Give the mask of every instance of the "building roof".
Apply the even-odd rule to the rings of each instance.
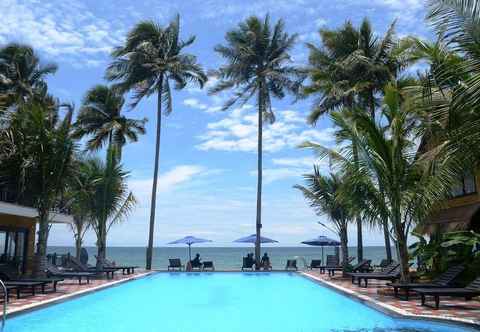
[[[468,229],[471,221],[476,212],[480,210],[480,202],[471,204],[443,209],[437,211],[430,216],[423,227],[421,227],[423,232],[430,233],[437,229],[444,231],[455,231]]]
[[[23,206],[16,204],[4,202],[0,201],[0,214],[4,214],[24,217],[31,218],[36,218],[38,215],[37,211],[35,208]],[[73,222],[72,216],[55,212],[50,213],[52,223],[62,223],[69,224]]]

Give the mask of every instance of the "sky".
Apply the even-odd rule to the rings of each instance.
[[[184,40],[195,34],[196,42],[186,50],[195,55],[206,70],[216,69],[224,60],[213,50],[216,45],[224,43],[225,33],[249,16],[270,14],[272,22],[282,18],[289,33],[298,34],[297,45],[291,54],[294,62],[300,65],[307,64],[308,53],[305,42],[320,43],[318,32],[319,28],[337,28],[350,19],[356,26],[365,17],[370,18],[376,34],[383,34],[392,22],[397,18],[397,34],[401,37],[409,35],[427,38],[432,34],[424,21],[425,13],[424,2],[419,0],[351,0],[341,1],[319,0],[196,0],[144,1],[16,0],[0,0],[0,45],[13,41],[31,44],[44,61],[58,63],[59,71],[47,80],[51,92],[63,101],[75,103],[78,107],[86,90],[96,84],[104,83],[105,68],[111,60],[110,53],[113,47],[121,45],[128,31],[141,20],[152,20],[165,25],[179,12],[181,19],[181,33]],[[228,95],[208,96],[207,91],[192,87],[173,92],[174,112],[163,119],[160,164],[159,190],[156,201],[157,211],[155,235],[155,246],[161,246],[182,236],[191,235],[211,239],[216,246],[232,245],[232,240],[255,232],[256,190],[256,110],[252,103],[223,112],[219,110]],[[307,140],[333,147],[333,130],[328,117],[322,118],[314,128],[305,121],[313,103],[309,99],[294,103],[291,97],[274,101],[273,106],[277,119],[275,123],[266,127],[264,134],[264,149],[263,234],[277,240],[284,246],[296,246],[303,240],[319,235],[336,236],[317,222],[328,223],[328,218],[314,214],[294,185],[302,183],[302,175],[311,171],[315,162],[327,173],[329,164],[315,159],[311,152],[296,148],[299,144]],[[107,242],[112,246],[145,246],[147,241],[151,186],[153,171],[155,132],[155,99],[151,98],[142,102],[134,109],[125,108],[125,115],[134,118],[148,118],[147,132],[138,142],[126,145],[122,156],[125,169],[130,171],[129,186],[138,200],[137,206],[126,222],[112,227]],[[49,245],[73,245],[73,237],[67,225],[57,225],[52,228]],[[382,245],[383,237],[378,230],[366,228],[364,236],[364,245]],[[353,223],[349,229],[349,245],[356,244],[356,229]],[[85,238],[85,245],[94,245],[96,240],[92,231]],[[206,89],[215,84],[212,78],[207,84]]]

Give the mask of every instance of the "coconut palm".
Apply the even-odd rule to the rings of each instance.
[[[87,142],[87,149],[93,151],[100,149],[106,144],[109,147],[113,145],[116,147],[120,158],[123,146],[129,141],[134,142],[138,141],[138,136],[145,134],[145,127],[146,119],[140,120],[128,118],[121,114],[125,101],[123,95],[116,89],[103,85],[96,85],[87,92],[75,124],[76,129],[74,135],[79,138],[86,136],[91,137]]]
[[[136,203],[136,199],[128,189],[127,183],[128,173],[123,170],[118,158],[116,148],[113,147],[108,150],[106,161],[104,162],[97,158],[90,158],[81,163],[78,172],[85,182],[86,189],[84,193],[85,196],[80,203],[86,207],[91,226],[95,232],[97,237],[97,266],[101,267],[106,257],[106,246],[108,233],[112,226],[125,220],[132,210]]]
[[[50,219],[50,214],[53,209],[58,207],[72,169],[72,162],[75,149],[75,144],[71,136],[72,126],[72,111],[68,109],[63,119],[59,115],[59,107],[52,108],[50,104],[43,104],[37,101],[32,101],[19,104],[14,114],[10,117],[7,129],[1,132],[0,163],[0,176],[6,181],[8,186],[13,186],[18,194],[17,201],[37,209],[39,225],[36,258],[36,268],[40,271],[44,271],[43,264],[45,262]]]
[[[317,96],[308,120],[311,124],[315,124],[322,115],[328,113],[346,108],[362,110],[367,113],[374,119],[377,111],[378,97],[382,95],[384,84],[398,76],[400,71],[408,62],[405,55],[411,44],[408,39],[398,41],[395,37],[395,21],[391,24],[385,35],[381,38],[374,36],[371,25],[368,19],[364,19],[359,28],[355,28],[349,20],[340,28],[336,30],[323,29],[319,31],[323,46],[319,47],[313,44],[307,44],[310,51],[308,72],[311,84],[303,89],[307,96]],[[363,227],[361,218],[357,215],[356,219],[357,229],[357,254],[359,261],[363,259]],[[391,259],[390,245],[389,238],[385,236],[386,255]],[[357,148],[353,143],[352,152],[357,161],[356,152]],[[388,233],[388,226],[384,224],[384,234]]]
[[[8,95],[8,100],[9,104],[20,101],[24,101],[28,98],[33,96],[38,89],[43,90],[46,86],[45,79],[47,76],[55,73],[57,69],[57,65],[50,63],[42,64],[39,58],[31,46],[14,43],[10,43],[0,49],[0,91]]]
[[[179,15],[165,28],[152,21],[143,21],[137,24],[129,33],[124,46],[118,47],[112,53],[114,60],[109,66],[107,72],[107,79],[117,82],[115,86],[123,92],[133,91],[133,101],[132,106],[134,107],[143,99],[153,94],[157,95],[155,161],[151,201],[149,236],[146,257],[146,268],[151,270],[153,246],[153,241],[158,174],[162,110],[163,105],[166,116],[173,111],[170,83],[174,83],[176,89],[182,89],[191,84],[202,87],[208,78],[194,56],[184,52],[184,48],[192,44],[196,38],[191,37],[185,41],[180,40],[180,20]]]
[[[345,198],[344,191],[347,190],[346,178],[344,178],[339,174],[322,175],[318,167],[314,166],[313,173],[304,175],[306,186],[297,185],[294,187],[300,190],[318,215],[326,215],[333,225],[334,230],[340,238],[342,253],[342,260],[344,269],[348,263],[348,236],[347,232],[349,222],[353,220],[352,207]]]
[[[227,62],[214,73],[220,80],[209,92],[214,94],[223,92],[227,90],[233,90],[233,97],[226,102],[223,108],[225,110],[237,103],[243,105],[254,97],[258,106],[258,144],[257,148],[258,158],[256,228],[256,235],[255,258],[258,263],[260,259],[260,234],[262,225],[261,220],[262,176],[262,147],[263,121],[273,122],[275,118],[272,110],[271,101],[272,97],[281,99],[285,97],[286,92],[298,93],[301,71],[291,65],[290,53],[295,43],[296,35],[290,35],[284,31],[284,23],[281,19],[271,26],[268,14],[263,20],[257,17],[253,16],[240,23],[236,29],[226,32],[226,45],[217,45],[214,50],[221,55]]]

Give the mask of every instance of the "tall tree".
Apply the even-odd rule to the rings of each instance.
[[[348,224],[353,218],[352,211],[352,207],[349,202],[345,197],[344,191],[349,189],[345,179],[339,174],[322,175],[318,167],[315,165],[313,173],[304,175],[306,186],[297,185],[296,188],[300,190],[318,215],[326,215],[333,224],[333,227],[340,239],[342,252],[342,263],[345,270],[348,263]]]
[[[256,234],[255,257],[256,261],[260,262],[260,236],[262,225],[262,148],[263,122],[268,120],[271,124],[275,119],[271,105],[271,97],[282,99],[288,91],[297,94],[300,85],[301,71],[291,65],[291,58],[289,53],[295,44],[296,35],[290,35],[284,31],[284,23],[281,19],[271,27],[268,14],[263,20],[257,17],[253,16],[240,23],[236,29],[226,32],[226,45],[217,45],[214,50],[221,55],[227,62],[215,72],[220,81],[209,92],[214,94],[233,89],[233,97],[226,102],[223,108],[225,110],[238,103],[243,105],[254,97],[258,106],[258,138],[257,147],[258,159],[256,225]]]
[[[90,188],[86,194],[86,204],[91,226],[95,232],[97,237],[97,266],[101,268],[106,256],[107,235],[112,226],[124,220],[130,213],[136,203],[136,199],[128,189],[127,182],[128,173],[123,170],[118,158],[116,148],[114,147],[107,151],[106,163],[96,158],[88,159],[81,164],[79,171],[86,180],[87,184]]]
[[[43,90],[46,86],[45,79],[47,76],[55,73],[57,69],[56,65],[51,63],[43,64],[31,46],[14,43],[10,43],[0,49],[0,92],[4,93],[8,98],[8,105],[19,101],[23,101],[34,96],[37,90]]]
[[[178,16],[165,28],[152,21],[143,21],[137,24],[129,33],[124,46],[118,47],[112,53],[114,60],[107,69],[107,79],[117,82],[115,86],[123,92],[134,91],[132,107],[136,106],[141,100],[156,93],[157,98],[155,161],[151,200],[149,236],[146,257],[146,268],[151,269],[152,264],[153,242],[155,218],[161,130],[162,106],[166,115],[170,114],[173,110],[170,83],[174,83],[176,89],[183,89],[189,84],[197,85],[202,88],[207,79],[207,77],[195,56],[184,52],[184,48],[194,43],[195,37],[190,37],[186,41],[180,40],[180,17]]]
[[[37,209],[39,225],[36,258],[36,268],[38,273],[44,271],[43,265],[46,260],[46,254],[51,210],[60,206],[62,196],[72,169],[72,162],[75,149],[75,144],[71,136],[72,126],[72,111],[68,110],[63,118],[59,117],[59,107],[51,107],[49,103],[45,104],[37,101],[33,101],[26,103],[21,103],[9,120],[8,129],[1,132],[1,142],[0,155],[2,159],[0,163],[0,175],[16,188],[18,194],[17,201],[33,206]]]
[[[354,27],[348,20],[343,26],[336,30],[324,29],[319,31],[323,46],[319,47],[313,44],[307,44],[310,51],[308,71],[311,83],[305,87],[304,92],[307,96],[318,96],[314,103],[312,111],[307,120],[314,125],[323,114],[345,108],[362,110],[374,119],[377,111],[378,98],[382,93],[385,84],[396,77],[401,69],[407,64],[404,55],[409,48],[410,44],[407,39],[403,40],[396,40],[394,32],[395,21],[393,22],[383,37],[379,38],[372,33],[372,28],[368,19],[364,19],[359,28]],[[363,259],[363,227],[361,218],[357,215],[356,219],[357,231],[357,254],[359,261]],[[391,259],[389,236],[385,236],[385,243],[387,258]],[[358,162],[357,147],[353,143],[352,148],[356,163]],[[384,224],[384,233],[388,235],[388,225]]]
[[[106,143],[108,147],[115,146],[120,158],[123,146],[129,141],[134,142],[138,141],[138,136],[145,134],[145,127],[146,119],[140,120],[128,118],[121,113],[125,102],[123,95],[116,89],[103,85],[96,85],[87,92],[75,124],[76,129],[74,135],[79,138],[86,136],[91,136],[87,143],[87,150],[95,151],[103,147]]]

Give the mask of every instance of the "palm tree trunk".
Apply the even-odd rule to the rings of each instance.
[[[257,169],[257,195],[256,218],[256,232],[255,253],[256,269],[260,268],[259,264],[260,260],[261,252],[261,231],[262,225],[261,221],[262,203],[262,151],[263,129],[263,121],[264,99],[262,87],[264,85],[260,85],[259,94],[258,121],[258,132]]]
[[[77,259],[80,259],[82,246],[82,239],[79,232],[75,237],[76,256]]]
[[[410,278],[409,269],[409,255],[408,250],[407,239],[403,229],[402,220],[400,209],[400,204],[398,203],[399,199],[392,199],[393,202],[392,207],[392,223],[395,231],[396,241],[397,254],[399,259],[400,265],[400,281],[404,283],[408,283]]]
[[[346,268],[348,264],[349,253],[348,252],[348,239],[347,228],[343,227],[342,228],[340,234],[341,247],[342,253],[342,263],[343,271],[346,271]]]
[[[391,244],[390,239],[390,233],[388,227],[388,220],[383,220],[382,225],[384,234],[385,246],[386,254],[386,258],[390,263],[392,260]]]
[[[39,216],[38,218],[39,222],[39,226],[37,247],[37,251],[35,256],[34,273],[35,276],[43,276],[45,272],[46,268],[47,260],[46,258],[47,250],[49,219],[48,209],[44,210],[39,209],[38,212]]]
[[[363,259],[363,231],[362,222],[361,218],[359,214],[356,215],[357,235],[357,259],[360,263]],[[352,142],[352,149],[355,167],[358,168],[359,157],[358,154],[356,142]]]
[[[105,261],[106,257],[106,220],[105,220],[99,224],[98,236],[97,243],[97,268],[99,269],[103,268],[103,262]]]
[[[154,172],[152,188],[151,201],[150,217],[149,232],[148,245],[146,253],[146,269],[150,271],[152,267],[153,249],[154,232],[155,220],[155,215],[157,187],[158,176],[160,148],[161,126],[162,97],[163,77],[161,76],[159,84],[159,89],[157,97],[157,112],[156,135],[155,157],[154,168]]]

